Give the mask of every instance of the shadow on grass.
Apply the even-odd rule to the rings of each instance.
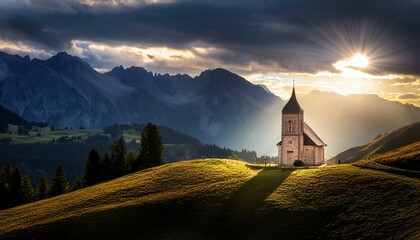
[[[23,229],[0,237],[10,239],[100,239],[104,240],[111,239],[200,239],[205,240],[220,239],[316,239],[319,231],[330,217],[325,212],[321,213],[313,210],[297,211],[285,209],[266,209],[265,201],[290,175],[296,169],[265,168],[245,183],[228,198],[224,196],[212,198],[203,198],[185,199],[178,202],[171,201],[156,204],[121,207],[55,222],[50,224]]]
[[[249,180],[238,189],[221,207],[214,228],[211,228],[211,232],[222,232],[225,234],[231,234],[232,237],[236,236],[237,237],[246,232],[251,228],[252,228],[253,222],[257,217],[259,212],[264,205],[264,201],[285,181],[294,170],[295,169],[264,168],[254,177]]]
[[[232,216],[235,217],[240,217],[242,216],[256,213],[260,207],[264,205],[265,199],[279,187],[289,176],[293,171],[292,169],[266,168],[259,172],[256,176],[247,181],[241,188],[237,190],[225,204],[222,208],[222,211],[225,210],[230,213],[239,216]]]

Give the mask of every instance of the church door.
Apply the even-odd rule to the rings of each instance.
[[[289,163],[293,163],[293,151],[287,151],[287,162]]]

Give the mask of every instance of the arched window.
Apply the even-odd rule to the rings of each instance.
[[[293,130],[292,122],[290,119],[288,122],[288,132],[292,132]]]

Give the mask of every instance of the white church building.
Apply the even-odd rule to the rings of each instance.
[[[304,111],[300,106],[296,98],[294,86],[291,97],[282,110],[282,129],[281,140],[277,145],[278,149],[279,165],[282,166],[292,166],[295,160],[302,160],[305,165],[321,165],[324,161],[324,148],[326,145],[309,126],[309,125],[304,122]]]

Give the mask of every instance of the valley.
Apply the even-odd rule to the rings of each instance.
[[[206,70],[195,76],[184,74],[166,74],[154,73],[141,67],[132,66],[128,67],[118,66],[105,73],[99,73],[81,58],[62,52],[44,60],[0,52],[0,59],[0,88],[0,104],[29,121],[46,122],[59,128],[101,130],[113,124],[140,124],[151,122],[174,129],[198,139],[202,142],[236,150],[248,149],[256,151],[260,155],[276,155],[275,144],[279,141],[281,129],[281,111],[286,101],[241,76],[222,68]],[[318,132],[327,145],[326,156],[331,156],[351,147],[369,142],[378,135],[393,131],[403,126],[416,122],[420,119],[420,108],[413,105],[386,100],[375,95],[363,94],[342,95],[332,92],[313,91],[307,94],[298,94],[297,98],[305,110],[305,121]]]

